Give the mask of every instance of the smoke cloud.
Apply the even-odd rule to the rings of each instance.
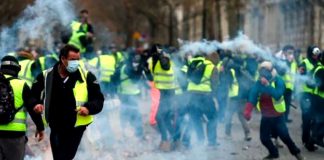
[[[44,43],[44,47],[51,49],[55,39],[53,35],[55,31],[55,26],[60,25],[64,26],[68,26],[71,21],[75,18],[74,8],[70,0],[58,0],[54,1],[50,0],[36,0],[33,4],[27,7],[22,13],[21,17],[11,26],[0,29],[0,50],[1,54],[6,54],[6,53],[14,50],[18,47],[22,47],[23,43],[24,43],[29,39],[40,39]]]

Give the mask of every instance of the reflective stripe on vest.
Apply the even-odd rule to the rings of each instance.
[[[86,76],[88,72],[86,71],[85,71],[79,67],[79,69],[78,69],[81,75],[83,82],[77,81],[74,88],[73,87],[73,91],[76,103],[76,109],[78,109],[85,104],[88,100],[88,94],[87,85]],[[91,115],[86,116],[82,116],[76,113],[77,115],[75,126],[75,127],[87,125],[93,122],[93,116]],[[43,72],[45,81],[46,81],[48,73],[54,70],[51,68],[47,70],[46,70]],[[45,98],[44,100],[50,95],[45,92]],[[48,107],[46,103],[45,105],[46,109]],[[45,90],[46,92],[46,85],[45,86]],[[46,83],[46,82],[44,83],[45,85]]]
[[[173,64],[171,61],[171,66],[169,70],[163,70],[161,66],[159,59],[156,64],[155,68],[153,72],[154,77],[154,83],[156,88],[159,89],[175,89],[176,87],[175,77],[173,68]]]
[[[27,126],[26,122],[27,118],[27,114],[23,107],[22,109],[23,103],[24,105],[23,98],[23,89],[26,82],[24,80],[14,79],[10,81],[10,84],[12,87],[14,95],[14,101],[16,110],[17,109],[21,108],[16,114],[14,120],[9,123],[5,125],[0,125],[0,130],[3,131],[25,131],[27,130]],[[5,74],[6,78],[11,77],[7,75],[6,75]]]
[[[18,72],[18,77],[26,81],[30,88],[32,84],[34,79],[32,75],[31,68],[32,65],[34,61],[32,60],[27,59],[25,60],[19,61],[20,66],[21,64],[21,69],[19,73]]]
[[[45,58],[46,60],[45,56],[42,56],[38,58],[40,63],[41,69],[43,72],[45,69]]]
[[[140,94],[140,91],[138,83],[134,82],[136,83],[132,82],[132,81],[125,72],[126,65],[125,65],[121,68],[120,79],[120,84],[118,88],[118,93],[126,95],[136,95]]]
[[[285,85],[287,89],[293,90],[294,88],[294,80],[293,76],[297,71],[297,65],[296,61],[293,61],[290,66],[290,72],[287,72],[283,77],[284,82],[285,80]]]
[[[210,92],[212,91],[211,84],[211,78],[213,71],[214,67],[215,67],[211,61],[207,60],[206,61],[204,57],[204,63],[206,66],[202,79],[199,85],[194,83],[189,80],[188,89],[188,91],[195,91],[206,92]],[[199,58],[195,58],[191,59],[192,61],[197,60],[201,60],[202,57],[197,57]]]
[[[324,92],[319,90],[317,86],[314,90],[314,94],[320,96],[322,98],[324,98]],[[324,66],[323,65],[319,65],[321,66],[318,66],[315,70],[313,74],[313,78],[315,79],[315,77],[316,73],[320,70],[324,70]]]
[[[238,82],[236,78],[235,70],[234,69],[230,69],[233,79],[233,83],[230,87],[229,93],[229,97],[234,97],[238,96],[239,91],[239,87]]]

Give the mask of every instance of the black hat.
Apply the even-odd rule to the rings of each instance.
[[[1,60],[1,66],[7,65],[20,67],[18,60],[14,57],[12,56],[6,55],[8,56],[4,56]]]
[[[7,55],[8,56],[4,56],[1,60],[1,68],[8,67],[14,67],[20,70],[21,66],[20,66],[18,61],[15,57]]]

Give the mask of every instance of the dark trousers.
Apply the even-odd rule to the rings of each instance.
[[[279,116],[281,117],[262,117],[261,121],[260,132],[260,139],[262,143],[268,150],[270,155],[277,156],[279,155],[277,147],[272,142],[271,138],[274,132],[281,139],[288,148],[291,154],[295,155],[301,152],[300,151],[292,140],[289,134],[288,129],[286,125],[284,116]]]
[[[79,145],[83,134],[86,128],[86,127],[81,126],[83,127],[79,127],[62,131],[63,130],[57,131],[52,129],[50,135],[50,141],[54,160],[72,160],[75,156]]]
[[[216,145],[216,141],[217,133],[216,131],[217,127],[217,112],[212,96],[208,94],[200,93],[191,93],[191,96],[189,102],[189,108],[191,123],[196,132],[199,143],[203,144],[205,140],[205,137],[203,125],[204,121],[207,121],[207,131],[208,141],[209,145]]]
[[[226,100],[228,97],[227,98],[228,92],[224,91],[226,92],[220,92],[220,90],[218,94],[217,92],[217,99],[219,111],[218,112],[218,120],[223,121],[225,117],[225,113],[227,105],[227,100]]]
[[[175,128],[174,141],[179,141],[181,140],[183,145],[187,147],[189,147],[190,143],[190,134],[189,136],[190,124],[189,116],[188,103],[185,101],[173,101],[176,109],[175,118]],[[188,94],[186,93],[182,93],[184,94],[176,95],[176,99],[180,100],[189,99]]]
[[[161,140],[163,141],[167,141],[171,140],[174,136],[174,128],[172,124],[173,120],[173,118],[174,112],[173,114],[174,109],[172,105],[172,99],[175,94],[175,91],[173,90],[160,90],[160,101],[158,110],[156,118],[158,127],[161,135]]]
[[[313,105],[311,103],[312,99],[312,95],[308,93],[302,93],[300,100],[300,105],[302,113],[302,141],[304,144],[308,144],[310,141],[311,131],[313,120],[313,114],[312,116],[313,111],[311,106]]]
[[[135,130],[135,135],[139,138],[143,138],[143,129],[142,116],[138,108],[139,95],[119,95],[121,102],[120,115],[121,121],[121,125],[122,129],[126,128],[126,124],[129,123]]]
[[[22,160],[24,159],[25,151],[25,146],[27,141],[25,136],[21,136],[23,137],[13,138],[0,138],[0,160]]]
[[[290,103],[291,105],[292,95],[292,91],[291,89],[287,89],[287,87],[284,93],[284,99],[286,106],[286,108],[285,117],[287,121],[289,116],[291,106]]]
[[[323,147],[324,147],[324,140],[323,142],[324,136],[324,108],[323,106],[324,102],[324,98],[315,95],[312,99],[312,103],[314,122],[312,129],[312,140],[311,144],[314,143],[315,143]]]

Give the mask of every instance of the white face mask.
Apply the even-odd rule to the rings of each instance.
[[[69,73],[72,73],[77,71],[79,66],[79,60],[69,60],[68,62],[68,66],[66,68]]]

